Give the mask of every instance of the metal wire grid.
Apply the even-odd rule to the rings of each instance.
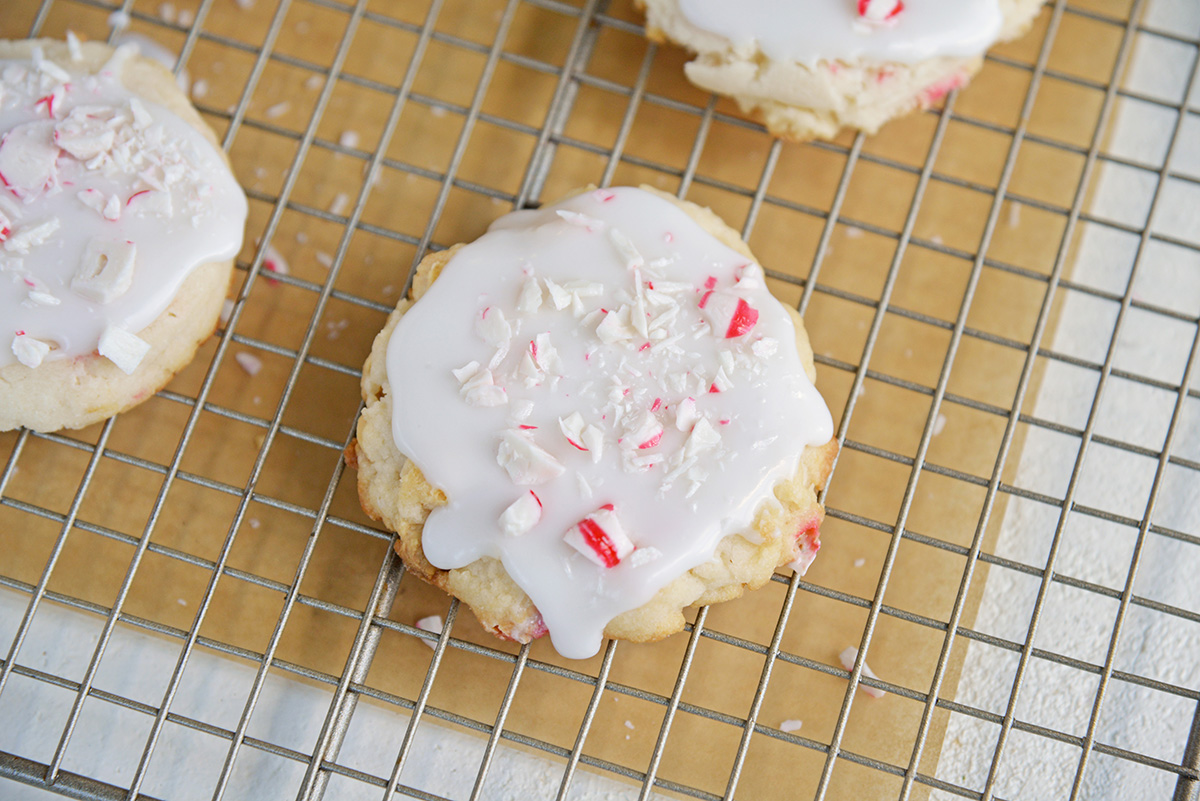
[[[286,275],[273,278],[317,296],[302,343],[293,350],[237,333],[238,322],[263,267],[264,247],[245,265],[242,289],[197,394],[161,393],[190,410],[172,459],[164,465],[107,448],[113,422],[104,423],[94,444],[59,434],[19,433],[0,477],[0,504],[62,526],[37,585],[0,575],[0,585],[29,595],[28,607],[0,668],[0,694],[14,674],[74,692],[71,714],[49,765],[0,752],[0,775],[86,799],[137,798],[164,724],[170,721],[230,742],[213,798],[223,797],[241,748],[260,749],[307,766],[298,798],[320,798],[334,773],[413,798],[438,798],[399,782],[420,722],[428,715],[488,736],[471,798],[479,797],[501,740],[531,747],[565,761],[558,799],[566,798],[579,764],[641,783],[643,799],[659,788],[698,799],[721,796],[657,776],[674,717],[681,711],[742,729],[724,798],[734,797],[752,735],[775,738],[826,755],[815,799],[825,798],[839,759],[902,778],[900,799],[921,785],[966,798],[995,798],[998,768],[1011,732],[1020,731],[1080,748],[1072,798],[1078,797],[1088,761],[1095,753],[1136,762],[1178,777],[1174,800],[1195,799],[1200,788],[1200,706],[1179,764],[1097,741],[1096,733],[1106,689],[1113,679],[1200,703],[1200,691],[1116,670],[1113,661],[1127,610],[1134,605],[1194,623],[1199,614],[1133,593],[1143,543],[1150,534],[1200,546],[1200,537],[1151,522],[1167,465],[1200,471],[1200,464],[1172,453],[1183,404],[1200,396],[1191,386],[1199,339],[1194,334],[1184,377],[1178,385],[1114,367],[1115,345],[1131,308],[1198,326],[1199,318],[1134,298],[1132,289],[1146,244],[1155,240],[1196,251],[1188,241],[1091,216],[1083,208],[1097,163],[1119,164],[1157,176],[1151,219],[1167,180],[1196,181],[1171,169],[1184,122],[1198,61],[1194,53],[1188,87],[1177,105],[1120,88],[1135,34],[1153,35],[1196,49],[1200,42],[1139,24],[1144,2],[1137,0],[1125,20],[1055,1],[1047,34],[1035,65],[990,57],[1032,75],[1019,124],[1012,129],[956,113],[953,93],[948,99],[920,168],[864,152],[862,135],[849,146],[818,145],[846,159],[830,208],[809,208],[768,193],[782,145],[774,141],[757,185],[750,189],[703,175],[697,168],[711,124],[754,127],[717,111],[714,100],[701,108],[646,90],[656,48],[650,45],[632,87],[588,74],[589,57],[603,29],[638,32],[637,26],[608,14],[606,2],[590,0],[581,8],[551,0],[507,0],[493,42],[483,45],[435,28],[444,0],[432,0],[420,25],[334,0],[279,0],[261,45],[250,45],[203,29],[214,0],[202,0],[191,26],[167,23],[124,2],[118,10],[185,35],[178,64],[184,65],[199,39],[254,54],[254,66],[233,112],[199,106],[208,114],[229,119],[224,144],[230,146],[243,128],[257,128],[298,141],[291,168],[278,193],[249,192],[272,209],[261,236],[269,243],[285,209],[345,226],[327,281],[321,284]],[[514,655],[451,637],[456,603],[439,638],[388,618],[404,571],[389,549],[378,571],[365,613],[299,592],[320,533],[333,526],[378,539],[387,535],[329,512],[345,467],[340,460],[316,509],[270,497],[256,490],[265,460],[278,434],[339,452],[349,445],[281,422],[304,365],[357,377],[358,369],[310,354],[323,309],[332,298],[386,313],[387,305],[333,287],[354,231],[365,231],[415,246],[417,260],[429,249],[453,188],[523,207],[537,202],[558,150],[567,147],[606,158],[601,183],[609,183],[622,163],[655,170],[678,180],[681,198],[697,183],[750,198],[743,234],[749,235],[765,203],[823,220],[823,230],[808,280],[773,273],[772,277],[802,285],[801,312],[819,292],[871,309],[870,329],[858,364],[817,355],[819,365],[854,376],[837,435],[844,451],[858,451],[905,466],[910,474],[897,519],[881,522],[831,507],[828,516],[886,534],[890,542],[874,598],[858,597],[794,577],[774,576],[787,593],[768,647],[706,627],[707,609],[698,610],[672,693],[666,697],[607,680],[619,645],[609,642],[595,677],[531,659],[527,646]],[[867,610],[859,654],[865,654],[881,614],[946,633],[932,684],[926,693],[864,676],[862,655],[852,669],[834,734],[828,743],[776,730],[758,719],[773,670],[781,662],[844,677],[844,671],[783,650],[781,638],[798,593],[811,593]],[[85,699],[91,697],[150,716],[155,722],[129,786],[118,787],[63,770],[63,759]],[[157,707],[94,688],[97,669],[118,622],[180,640],[184,644],[162,701]],[[305,754],[247,735],[250,721],[271,668],[334,688],[316,750]],[[1100,666],[1032,646],[1048,591],[1056,583],[1120,601],[1104,664]],[[237,726],[232,731],[172,712],[172,702],[195,645],[256,663],[257,675]],[[81,682],[20,666],[17,660],[35,613],[44,599],[104,618],[104,629]],[[569,750],[504,728],[516,690],[526,670],[545,671],[594,689],[574,746]],[[208,560],[151,541],[167,492],[175,481],[193,483],[240,500],[219,558]],[[924,705],[908,766],[893,765],[841,747],[858,684],[889,690]],[[312,532],[291,583],[278,582],[226,564],[251,500],[311,519]],[[951,619],[942,622],[884,604],[884,594],[903,539],[966,557]],[[1037,658],[1101,677],[1085,737],[1017,720],[1016,709],[1025,670]],[[121,608],[146,552],[189,563],[212,574],[194,624],[186,631],[132,615]],[[952,784],[919,770],[936,708],[985,720],[1001,727],[983,792]],[[1071,512],[1137,528],[1137,542],[1122,591],[1057,573],[1054,567],[1068,516]],[[762,672],[749,714],[742,720],[681,700],[698,645],[704,637],[762,655]],[[48,590],[52,574],[72,528],[128,543],[136,550],[111,608]],[[665,709],[652,759],[642,770],[589,757],[583,747],[604,692],[624,693]],[[959,625],[979,563],[1028,574],[1041,583],[1025,642],[1009,640]],[[916,455],[909,457],[847,436],[860,390],[867,379],[925,395],[932,399]],[[1074,502],[1085,456],[1092,443],[1155,459],[1159,465],[1140,520]],[[79,510],[99,464],[107,458],[162,475],[162,486],[139,538],[81,520]],[[509,685],[494,722],[486,724],[429,705],[430,692],[448,647],[512,664]],[[283,609],[261,654],[199,635],[202,622],[223,575],[283,594]],[[257,417],[207,400],[218,368],[234,342],[290,359],[293,366],[273,417]],[[1020,654],[1016,678],[1003,716],[940,697],[953,645],[961,638]],[[954,323],[891,303],[906,250],[911,243],[972,263],[968,284]],[[1114,377],[1176,393],[1170,428],[1161,451],[1096,434],[1097,413],[1107,383]],[[181,469],[181,460],[202,411],[260,428],[264,439],[247,483],[239,487]],[[925,461],[941,405],[960,405],[1007,421],[994,469],[983,477]],[[969,549],[906,527],[916,485],[925,472],[986,488],[985,502]],[[89,460],[69,509],[63,514],[4,495],[26,445],[36,438],[84,452]],[[1036,326],[1028,342],[1009,339],[966,325],[983,269],[1003,271],[1046,284]],[[1081,443],[1065,499],[1007,484],[1001,478],[1020,425],[1076,436]],[[1029,565],[985,552],[982,542],[995,502],[1008,495],[1059,508],[1059,521],[1045,565]],[[277,648],[290,614],[298,604],[359,621],[342,675],[327,674],[276,658]],[[1108,226],[1139,236],[1139,250],[1126,289],[1121,295],[1074,282],[1065,273],[1073,231],[1080,221]],[[989,245],[1005,201],[1064,216],[1067,226],[1049,276],[989,257]],[[1043,346],[1055,298],[1061,288],[1121,304],[1104,361],[1098,364]],[[884,319],[891,314],[950,332],[950,343],[936,385],[928,386],[870,368]],[[914,237],[916,220],[931,181],[954,185],[991,197],[986,227],[977,254]],[[895,254],[878,298],[822,284],[821,270],[839,222],[897,240]],[[412,715],[390,776],[369,775],[339,762],[339,753],[358,699],[364,695]],[[479,120],[537,138],[519,191],[512,196],[456,175],[472,131]],[[949,393],[949,377],[963,339],[980,340],[1024,354],[1024,366],[1011,408]],[[1034,134],[1027,125],[1042,80],[1045,76],[1104,92],[1103,106],[1086,149]],[[417,238],[361,220],[374,174],[385,167],[439,182],[439,189],[424,232]],[[387,92],[393,98],[382,140],[373,153],[317,137],[336,79]],[[1106,84],[1047,69],[1049,55],[1063,15],[1076,15],[1123,29],[1120,51]],[[1170,149],[1161,167],[1104,153],[1103,140],[1117,98],[1137,100],[1171,110],[1177,118]],[[1023,412],[1038,360],[1057,361],[1095,372],[1099,380],[1085,428],[1077,429]],[[384,156],[405,104],[419,104],[464,117],[448,169],[441,173]],[[894,231],[840,215],[851,178],[862,161],[917,175],[916,187],[901,230]],[[271,60],[326,78],[314,110],[303,132],[247,118],[250,97]],[[291,201],[299,168],[312,147],[356,157],[367,164],[367,179],[346,216]],[[952,119],[1011,137],[1001,178],[995,189],[938,173],[933,166]],[[527,126],[481,111],[490,80],[501,60],[557,77],[550,114],[542,128]],[[1026,141],[1085,157],[1082,177],[1069,207],[1008,192],[1018,153]],[[341,71],[357,26],[364,20],[405,30],[418,38],[399,87],[390,87]],[[698,116],[701,122],[683,170],[624,153],[635,115],[643,103]],[[410,699],[378,690],[366,682],[375,649],[385,630],[428,639],[437,646],[419,694]],[[273,51],[292,2],[313,4],[348,16],[333,62],[322,65]],[[414,91],[417,72],[430,42],[476,53],[487,59],[468,107]],[[522,4],[571,18],[575,32],[563,67],[504,50],[507,31]],[[584,85],[626,98],[626,109],[613,148],[597,147],[563,133],[578,92]],[[39,35],[55,0],[41,0],[27,34]],[[117,10],[97,0],[82,0],[81,5]]]

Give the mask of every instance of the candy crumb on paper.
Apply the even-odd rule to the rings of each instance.
[[[853,667],[858,655],[858,648],[851,646],[841,652],[839,659],[844,669],[852,671]],[[880,698],[887,694],[884,690],[877,688],[860,684],[858,688],[874,698]],[[879,678],[864,661],[862,668],[862,674],[870,678],[875,679]]]

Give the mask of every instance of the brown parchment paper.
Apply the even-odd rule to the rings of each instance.
[[[520,190],[543,126],[555,135],[540,200],[601,179],[619,140],[623,153],[612,180],[677,189],[702,128],[701,117],[670,105],[673,99],[704,108],[709,98],[682,80],[683,52],[650,46],[625,22],[640,22],[629,2],[614,2],[595,31],[584,75],[552,115],[551,102],[579,21],[552,8],[487,0],[445,1],[355,232],[345,228],[429,11],[427,1],[371,2],[351,33],[348,7],[258,2],[209,4],[186,67],[196,103],[223,136],[275,22],[278,32],[230,148],[234,166],[252,201],[242,264],[250,263],[290,172],[299,171],[270,241],[273,262],[287,264],[289,281],[261,274],[250,288],[231,344],[185,445],[182,434],[216,347],[211,341],[165,393],[115,421],[49,580],[49,592],[83,600],[104,615],[116,600],[141,537],[151,539],[130,583],[122,613],[187,631],[223,553],[226,565],[200,629],[202,642],[264,652],[307,547],[313,548],[276,654],[280,661],[339,677],[388,545],[358,509],[352,470],[336,472],[358,408],[357,371],[428,234],[440,247],[477,237]],[[1049,16],[1044,13],[1026,39],[998,48],[1009,60],[991,64],[957,100],[957,113],[988,124],[950,122],[890,294],[882,326],[829,493],[822,552],[794,599],[756,722],[770,730],[796,719],[805,744],[759,732],[751,737],[736,794],[744,798],[805,798],[816,788],[847,685],[834,669],[842,649],[859,644],[921,436],[947,347]],[[987,257],[1013,269],[984,267],[950,373],[948,394],[984,405],[942,404],[927,462],[916,486],[901,541],[869,652],[876,674],[918,694],[928,693],[1026,354],[1051,272],[1084,156],[1045,141],[1087,146],[1103,93],[1069,81],[1043,78],[1014,174],[1006,201]],[[807,328],[819,356],[819,386],[839,422],[845,408],[938,118],[920,113],[889,125],[863,146],[807,312]],[[778,144],[758,130],[718,118],[708,123],[688,196],[742,226],[768,163],[775,164],[748,240],[765,267],[780,276],[809,279],[825,217],[847,164],[845,146]],[[720,795],[725,791],[788,588],[776,583],[708,612],[692,665],[658,767],[659,778]],[[0,505],[0,572],[11,582],[37,584],[80,487],[91,453],[71,443],[96,443],[103,427],[49,437],[0,436],[0,458],[17,463]],[[655,645],[620,645],[583,752],[639,773],[650,764],[664,715],[688,641],[685,633]],[[924,703],[895,693],[875,700],[860,691],[853,704],[828,798],[861,799],[894,795],[913,754]],[[505,727],[569,751],[575,742],[592,690],[569,672],[525,669]],[[450,648],[436,676],[430,705],[491,726],[512,675],[512,663]],[[1082,17],[1065,17],[1051,52],[1050,69],[1103,84],[1115,58],[1116,32]],[[385,630],[365,686],[402,699],[417,697],[432,653],[413,636]],[[134,2],[132,29],[178,53],[199,4]],[[44,22],[43,33],[106,37],[108,9],[55,2]],[[445,596],[406,576],[389,617],[403,625],[450,608]],[[351,42],[305,158],[295,157],[345,36]],[[39,4],[18,0],[0,16],[0,35],[23,37]],[[463,612],[454,623],[453,636],[513,654]],[[934,715],[917,768],[933,774],[947,718]],[[595,677],[601,658],[569,663],[539,641],[532,658]],[[940,697],[953,699],[964,645],[960,638],[948,664]],[[961,624],[970,626],[987,570],[976,566]],[[333,295],[318,317],[317,293],[343,243]],[[646,68],[646,96],[628,120],[629,88]],[[1004,514],[1001,494],[983,531],[986,552]],[[771,285],[785,303],[799,302],[801,286],[777,279]],[[479,90],[481,114],[464,140],[465,113]],[[280,409],[299,347],[312,344]],[[237,365],[238,352],[263,361],[256,376]],[[181,449],[178,474],[160,499],[168,466]],[[277,414],[283,427],[266,449],[264,435]],[[1010,476],[1019,456],[1020,432],[1003,470]],[[503,25],[502,57],[485,69]],[[438,192],[448,170],[456,182],[442,201]],[[231,298],[247,278],[238,271]]]

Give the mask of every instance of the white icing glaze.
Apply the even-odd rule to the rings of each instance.
[[[744,0],[734,3],[727,0],[678,0],[682,16],[697,28],[725,38],[738,47],[758,46],[772,60],[797,62],[811,67],[822,61],[914,62],[938,56],[968,57],[979,55],[994,43],[1001,29],[1002,18],[998,0],[905,0],[903,10],[886,22],[874,23],[858,18],[856,0]]]
[[[218,152],[190,125],[165,108],[135,96],[121,84],[120,75],[130,50],[121,48],[97,75],[81,73],[73,62],[65,68],[36,55],[30,60],[0,60],[0,277],[0,369],[19,361],[33,368],[45,361],[100,352],[129,373],[145,355],[136,335],[166,309],[191,271],[202,264],[234,257],[240,249],[247,208],[246,199]]]
[[[721,244],[674,204],[642,190],[621,188],[588,193],[539,210],[514,213],[498,220],[482,238],[458,251],[425,295],[402,316],[389,342],[386,359],[396,445],[449,500],[430,514],[423,530],[424,555],[442,570],[462,567],[485,555],[498,558],[539,609],[558,652],[580,659],[598,651],[605,625],[619,613],[638,607],[674,578],[709,559],[723,536],[748,528],[777,483],[794,475],[804,446],[822,444],[833,434],[830,413],[804,371],[790,314],[766,290],[761,267]],[[613,568],[585,550],[592,524],[611,532]]]

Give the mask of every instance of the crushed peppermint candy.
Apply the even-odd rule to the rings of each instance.
[[[426,520],[421,540],[426,558],[439,569],[462,567],[483,556],[498,558],[541,612],[558,652],[578,658],[594,653],[610,618],[643,604],[664,584],[709,558],[724,535],[747,530],[776,483],[794,475],[805,444],[823,444],[832,435],[832,420],[804,371],[790,312],[768,294],[762,268],[715,239],[672,202],[641,190],[623,188],[594,191],[535,211],[520,211],[499,219],[482,239],[460,248],[424,296],[401,316],[389,343],[387,361],[396,445],[449,500]]]
[[[904,4],[902,0],[857,0],[857,16],[865,22],[878,24],[894,21],[899,14],[904,11]]]
[[[606,504],[585,517],[567,531],[563,538],[565,542],[589,560],[603,567],[612,568],[619,564],[623,558],[634,552],[635,546],[626,533],[618,517],[612,504]]]
[[[119,46],[95,74],[83,70],[93,48],[68,31],[65,47],[34,45],[29,59],[6,59],[0,65],[0,266],[16,280],[0,283],[0,318],[27,335],[0,352],[0,370],[13,362],[33,366],[52,360],[98,353],[129,374],[141,364],[151,346],[137,335],[162,314],[192,270],[200,264],[232,258],[240,248],[246,210],[245,198],[219,154],[197,130],[162,107],[133,95],[119,80],[136,47]],[[140,264],[154,264],[155,270],[139,270]]]
[[[505,509],[499,520],[500,529],[506,536],[519,536],[528,532],[540,521],[542,513],[542,505],[541,501],[535,492],[530,490],[519,497]]]
[[[104,331],[99,340],[97,350],[99,354],[105,357],[126,374],[132,374],[140,364],[150,348],[150,344],[136,335],[116,326],[110,325]]]
[[[244,372],[251,376],[255,376],[261,371],[263,364],[262,360],[253,354],[243,351],[235,354],[234,359]]]
[[[430,615],[418,619],[415,623],[415,627],[423,631],[437,635],[441,635],[444,629],[444,622],[441,616],[437,615]],[[432,649],[436,649],[436,642],[422,637],[421,641]]]
[[[855,663],[858,657],[858,649],[853,646],[849,646],[839,654],[839,660],[843,668],[848,671],[852,671]],[[886,691],[875,687],[860,684],[859,688],[873,698],[881,698],[886,695]],[[864,660],[862,667],[862,675],[878,680],[879,677],[874,673]]]
[[[19,362],[27,367],[34,368],[39,366],[51,349],[50,344],[21,332],[17,332],[12,341],[11,349]]]

